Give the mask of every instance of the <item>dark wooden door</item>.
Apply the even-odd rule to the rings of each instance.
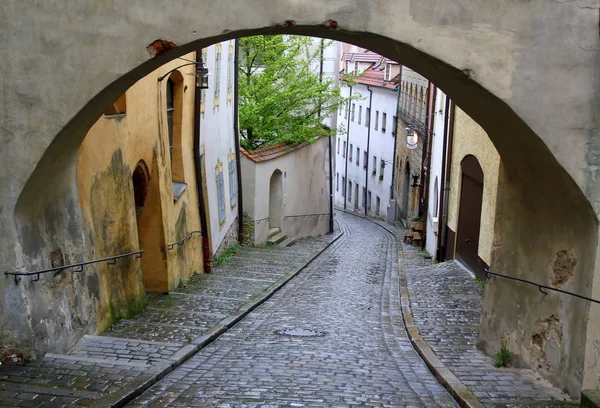
[[[466,156],[461,164],[462,172],[462,182],[457,236],[456,251],[457,256],[462,263],[469,267],[472,271],[477,272],[478,268],[478,244],[480,229],[480,223],[482,207],[483,189],[483,172],[477,160],[474,156]]]

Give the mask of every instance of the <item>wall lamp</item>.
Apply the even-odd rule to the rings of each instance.
[[[194,75],[196,78],[196,87],[200,89],[208,89],[208,76],[210,75],[208,69],[204,65],[202,58],[198,61],[194,61],[183,58],[178,58],[189,62],[179,66],[171,70],[162,76],[158,78],[158,82],[160,82],[170,75],[174,71],[186,66],[195,65],[195,70],[194,74],[187,74],[190,75]]]

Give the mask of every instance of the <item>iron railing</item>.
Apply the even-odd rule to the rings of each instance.
[[[552,287],[527,280],[506,275],[493,272],[487,269],[485,271],[487,277],[489,278],[489,275],[499,276],[500,277],[525,283],[535,286],[537,286],[540,292],[546,295],[548,293],[541,289],[551,290],[572,296],[592,302],[600,304],[600,301],[584,296]]]
[[[4,275],[11,275],[15,277],[15,282],[18,283],[20,279],[19,276],[31,276],[36,275],[36,279],[32,280],[32,282],[39,281],[41,274],[55,272],[61,272],[67,269],[78,268],[72,272],[83,272],[83,267],[95,263],[106,262],[110,265],[114,265],[117,259],[134,256],[138,259],[142,257],[144,251],[142,250],[137,251],[104,258],[92,260],[74,264],[60,266],[42,270],[29,272],[18,272],[4,271]]]
[[[330,213],[322,213],[320,214],[310,214],[300,215],[284,216],[284,220],[290,219],[301,218],[308,218],[326,216],[330,216]]]
[[[198,230],[197,231],[193,231],[189,233],[182,239],[173,243],[171,243],[167,244],[167,249],[170,250],[174,249],[175,246],[179,246],[183,244],[186,240],[190,239],[192,236],[196,234],[201,236],[202,232],[203,231]]]
[[[256,220],[255,221],[256,224],[260,224],[261,223],[269,220],[269,217],[267,217],[262,219]]]

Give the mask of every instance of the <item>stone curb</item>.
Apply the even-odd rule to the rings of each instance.
[[[407,285],[406,274],[404,268],[399,266],[400,282],[401,307],[404,323],[411,342],[414,348],[424,361],[432,373],[447,390],[462,408],[482,408],[484,407],[475,395],[442,363],[426,341],[423,339],[417,326],[414,322],[414,318],[411,311]],[[399,239],[394,231],[374,220],[361,214],[357,214],[347,210],[336,208],[336,210],[367,220],[377,225]]]
[[[271,287],[272,289],[257,296],[247,303],[240,307],[239,312],[226,318],[210,329],[203,335],[193,340],[190,345],[184,347],[171,357],[177,357],[174,362],[165,367],[159,372],[139,381],[132,389],[120,391],[109,396],[94,403],[93,407],[111,407],[118,408],[123,407],[144,392],[205,347],[214,341],[259,306],[265,302],[281,289],[334,243],[344,235],[341,230],[336,237],[324,247],[314,254],[301,266],[297,268],[290,274],[276,282]]]

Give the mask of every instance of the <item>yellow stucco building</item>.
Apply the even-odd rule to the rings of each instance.
[[[77,153],[77,182],[86,235],[91,245],[89,259],[96,259],[140,250],[144,250],[142,258],[131,257],[120,260],[114,265],[103,263],[97,264],[99,297],[97,301],[98,330],[102,330],[115,320],[136,313],[145,306],[145,292],[163,293],[176,289],[180,282],[203,270],[202,238],[199,233],[194,233],[180,245],[170,245],[201,229],[193,149],[195,84],[194,63],[181,67],[186,61],[176,59],[145,76],[126,91],[91,128]],[[193,53],[185,56],[188,61],[196,59]]]

